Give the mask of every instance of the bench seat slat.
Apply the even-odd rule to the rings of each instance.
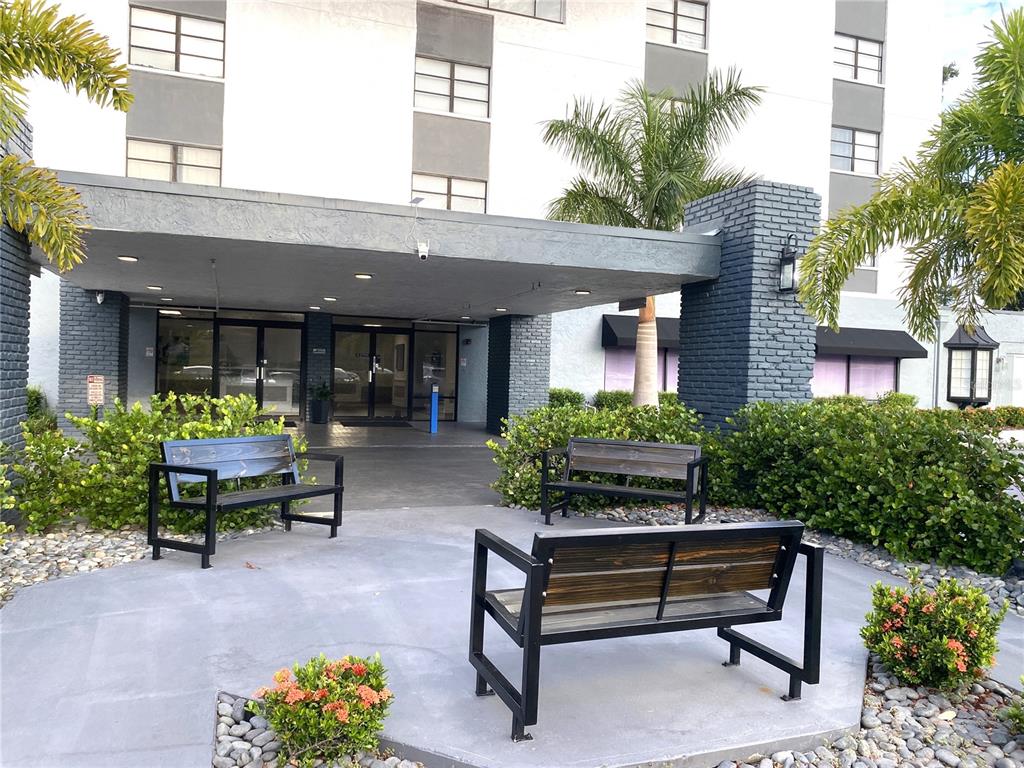
[[[616,496],[632,498],[642,498],[660,501],[685,501],[686,496],[685,492],[629,486],[605,485],[573,481],[557,481],[546,484],[549,490],[566,491],[580,495],[593,495]]]
[[[589,573],[605,571],[616,572],[631,568],[664,568],[668,562],[671,545],[664,543],[652,544],[633,544],[614,547],[579,547],[559,549],[552,570],[556,574]],[[761,538],[717,543],[713,546],[690,541],[677,542],[676,547],[675,565],[730,562],[737,563],[773,559],[778,550],[779,542],[777,538]]]
[[[634,444],[627,445],[603,442],[586,442],[574,439],[570,444],[569,457],[569,471],[584,471],[675,479],[685,479],[687,475],[687,465],[699,456],[699,449],[693,446]]]
[[[341,488],[335,485],[291,484],[223,493],[218,495],[218,508],[224,510],[273,504],[333,494]],[[183,499],[172,506],[201,509],[205,507],[205,500],[201,497],[190,499]]]

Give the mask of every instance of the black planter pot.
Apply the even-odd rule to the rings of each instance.
[[[309,404],[310,410],[310,422],[317,424],[323,424],[327,423],[329,415],[329,400],[311,400]]]

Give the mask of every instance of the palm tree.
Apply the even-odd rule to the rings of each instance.
[[[118,51],[109,47],[107,39],[94,31],[90,23],[80,17],[60,17],[58,6],[46,6],[39,0],[0,0],[0,148],[4,148],[14,135],[26,113],[24,78],[36,75],[61,83],[67,90],[84,94],[98,105],[127,111],[132,98],[127,89],[128,67],[117,63]],[[58,183],[56,175],[5,149],[0,161],[0,215],[5,223],[23,234],[63,271],[85,258],[81,234],[86,225],[84,208],[76,191]]]
[[[846,279],[866,256],[901,243],[908,250],[908,279],[899,296],[911,333],[933,341],[941,306],[949,305],[961,326],[975,327],[983,311],[1011,305],[1024,287],[1024,67],[1024,10],[1018,8],[992,27],[992,39],[975,59],[977,71],[974,86],[961,101],[946,110],[913,160],[906,160],[881,178],[878,192],[865,204],[848,208],[829,221],[813,241],[801,265],[801,298],[818,321],[837,327],[840,291]]]
[[[576,99],[570,114],[564,119],[546,122],[543,138],[546,143],[556,147],[582,171],[549,207],[549,219],[626,227],[674,231],[682,227],[686,203],[751,180],[748,174],[719,165],[715,154],[760,101],[761,87],[742,87],[737,70],[723,74],[717,72],[679,98],[668,92],[652,93],[640,82],[629,83],[614,106],[596,105],[587,99]],[[653,297],[647,297],[645,305],[640,311],[635,360],[633,404],[657,405],[657,332]]]

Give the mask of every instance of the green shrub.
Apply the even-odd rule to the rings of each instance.
[[[548,392],[549,397],[548,401],[550,406],[558,407],[568,405],[570,406],[581,407],[585,405],[586,399],[583,393],[567,388],[550,388]]]
[[[600,437],[613,439],[692,444],[701,440],[697,425],[697,413],[678,403],[669,403],[660,408],[627,406],[594,410],[569,406],[541,408],[506,422],[502,436],[507,441],[504,445],[492,440],[487,443],[494,453],[494,460],[502,472],[493,486],[502,496],[503,503],[534,509],[539,507],[541,453],[550,448],[565,448],[570,437]],[[592,509],[613,502],[597,497],[579,497],[573,501],[577,509]],[[635,484],[647,484],[651,487],[668,487],[672,484],[665,481],[636,479]],[[553,471],[560,471],[563,465],[555,462]],[[600,482],[602,475],[591,475]]]
[[[951,690],[982,675],[994,663],[997,647],[996,636],[1007,607],[1005,603],[999,612],[991,611],[986,593],[979,588],[963,584],[954,579],[942,579],[933,592],[925,588],[918,573],[911,569],[909,588],[887,586],[878,581],[872,589],[872,608],[861,634],[868,649],[876,653],[900,680],[906,683]]]
[[[57,429],[57,419],[55,414],[49,406],[46,396],[42,389],[35,385],[29,385],[26,389],[27,405],[27,414],[26,423],[31,430],[35,431],[45,429]]]
[[[15,503],[27,530],[31,533],[39,533],[51,526],[72,519],[83,497],[82,482],[85,476],[85,468],[82,462],[83,448],[79,442],[64,435],[56,429],[35,430],[28,422],[23,427],[24,448],[16,454],[12,467],[18,482],[14,489]]]
[[[11,492],[12,483],[8,476],[8,467],[4,464],[0,464],[0,516],[5,511],[12,509],[15,505],[15,499]],[[13,526],[0,519],[0,546],[4,543],[3,536],[13,530]]]
[[[632,406],[633,392],[626,390],[600,390],[595,393],[593,400],[594,407],[601,410],[628,407]]]
[[[1021,552],[1024,539],[1024,504],[1004,492],[1022,479],[1022,460],[986,433],[964,422],[955,411],[924,411],[888,404],[873,405],[855,398],[833,398],[804,403],[755,403],[744,407],[731,421],[736,430],[723,441],[719,460],[727,465],[721,475],[732,479],[727,500],[716,493],[716,501],[763,508],[781,517],[797,517],[811,526],[856,540],[884,546],[897,557],[964,564],[987,572],[1002,573]]]
[[[916,408],[918,404],[918,398],[914,395],[891,391],[884,394],[878,399],[877,404],[884,407],[893,407]]]
[[[1006,722],[1012,735],[1024,735],[1024,698],[1018,696],[1014,702],[999,713],[1000,717]],[[1024,687],[1024,676],[1021,676],[1020,681],[1023,689]]]
[[[659,405],[667,405],[665,404],[673,405],[681,402],[676,391],[662,391],[658,393]]]
[[[991,408],[966,408],[956,412],[966,421],[975,425],[997,431],[1004,429],[1019,429],[1024,428],[1024,408],[1013,406],[998,406]]]
[[[378,655],[371,659],[348,656],[331,662],[322,653],[305,664],[279,670],[274,676],[275,686],[258,689],[254,695],[261,700],[255,707],[268,721],[281,743],[281,762],[308,768],[323,761],[332,764],[360,751],[376,753],[378,741],[393,696],[386,686],[386,671]]]

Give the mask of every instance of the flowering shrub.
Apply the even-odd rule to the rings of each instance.
[[[393,696],[386,686],[386,671],[378,655],[371,659],[347,656],[339,660],[329,660],[322,654],[303,665],[296,664],[293,669],[283,668],[274,675],[275,686],[256,690],[257,709],[268,721],[282,744],[281,756],[304,768],[320,760],[330,763],[344,758],[359,750],[374,752]]]
[[[866,646],[878,655],[901,680],[908,683],[950,690],[981,675],[993,663],[997,648],[996,635],[1007,608],[1006,603],[998,613],[990,609],[987,596],[981,589],[963,584],[954,579],[942,579],[933,592],[925,588],[916,569],[910,569],[910,588],[885,586],[880,581],[873,586],[872,610],[867,616],[867,625],[860,631]]]

